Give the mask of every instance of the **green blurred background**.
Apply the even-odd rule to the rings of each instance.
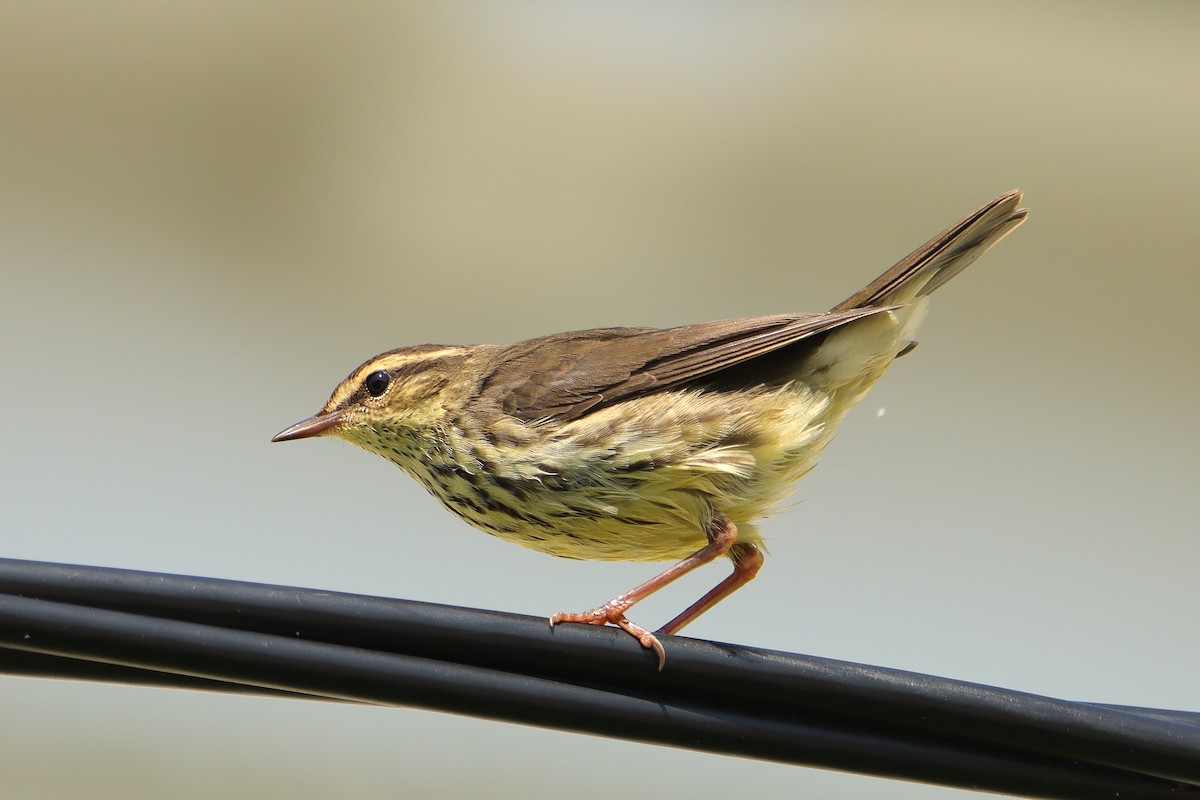
[[[336,441],[268,445],[271,434],[316,410],[345,373],[374,352],[415,342],[504,342],[563,329],[619,324],[663,324],[828,307],[973,207],[1016,185],[1025,190],[1031,221],[936,298],[917,351],[874,389],[797,492],[799,506],[765,524],[772,551],[757,582],[688,629],[691,635],[916,670],[1074,699],[1200,710],[1196,524],[1200,163],[1200,5],[1192,3],[423,3],[7,3],[0,28],[0,382],[5,430],[0,458],[0,555],[303,585],[532,613],[589,607],[649,576],[648,566],[560,562],[469,530],[389,465]],[[0,681],[0,768],[6,796],[29,798],[527,796],[619,796],[895,798],[959,797],[954,791],[677,751],[419,712],[6,678]],[[725,573],[715,566],[643,604],[635,619],[661,624]]]

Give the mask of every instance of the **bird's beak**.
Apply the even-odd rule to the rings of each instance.
[[[334,411],[327,413],[320,413],[290,426],[273,437],[270,441],[275,442],[287,441],[312,437],[324,434],[338,426],[342,421],[342,411]]]

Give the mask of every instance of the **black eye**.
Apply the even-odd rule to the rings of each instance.
[[[369,374],[364,381],[363,384],[368,392],[372,397],[380,397],[387,389],[391,380],[391,376],[388,372],[380,370]]]

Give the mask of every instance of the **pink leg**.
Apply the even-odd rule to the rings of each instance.
[[[754,578],[763,563],[763,557],[757,546],[746,543],[737,543],[729,550],[734,563],[734,572],[707,593],[699,600],[659,629],[658,633],[674,634],[696,618]]]
[[[716,530],[709,536],[710,541],[706,546],[659,574],[628,592],[617,596],[602,606],[580,613],[556,613],[549,618],[551,626],[563,622],[599,625],[614,624],[636,638],[644,647],[655,650],[658,655],[660,671],[665,663],[665,652],[654,634],[628,620],[624,613],[635,604],[689,572],[720,557],[733,547],[737,536],[737,528],[718,512],[713,519],[712,527]],[[719,596],[709,600],[716,589],[670,624],[674,624],[702,603],[708,603],[684,620],[684,624],[738,587],[734,585]],[[728,583],[728,578],[717,590]],[[750,579],[746,578],[738,586]]]

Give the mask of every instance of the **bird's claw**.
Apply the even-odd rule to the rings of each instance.
[[[658,671],[662,671],[665,665],[665,651],[658,639],[653,633],[627,619],[622,608],[614,601],[588,611],[577,613],[556,612],[549,619],[551,628],[560,623],[573,623],[603,626],[611,624],[623,630],[635,638],[644,648],[654,650],[658,659]]]

